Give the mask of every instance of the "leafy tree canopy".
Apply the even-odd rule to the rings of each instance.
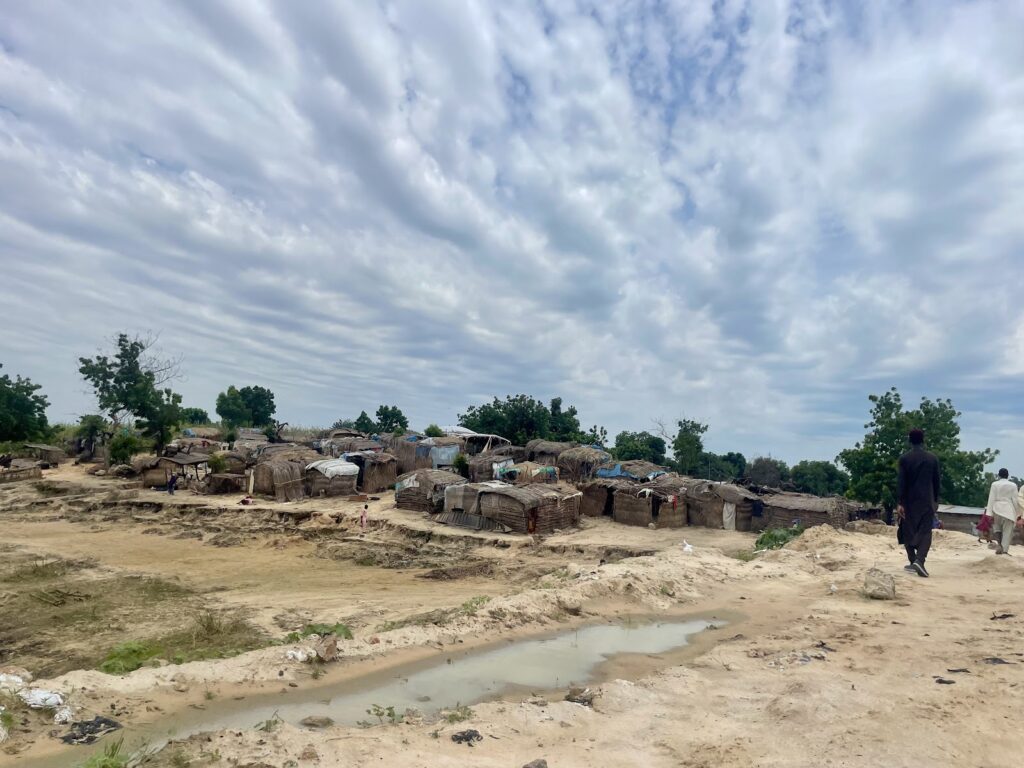
[[[208,412],[203,409],[194,407],[181,408],[181,419],[183,424],[201,425],[210,423]]]
[[[274,425],[273,416],[276,411],[274,395],[269,389],[258,386],[247,386],[240,389],[230,385],[227,390],[218,395],[216,403],[216,412],[227,425],[235,427],[253,427],[262,428]]]
[[[616,437],[612,452],[616,459],[621,461],[632,460],[642,460],[661,465],[665,464],[666,444],[664,439],[646,431],[638,432],[622,431]]]
[[[750,462],[746,470],[746,480],[756,484],[775,488],[779,488],[784,482],[788,482],[790,478],[790,470],[787,464],[783,461],[769,457],[757,457]]]
[[[181,419],[181,396],[160,386],[178,376],[179,364],[177,360],[160,358],[154,355],[155,339],[129,336],[121,332],[114,341],[115,351],[110,355],[101,354],[93,358],[79,358],[79,372],[93,388],[100,407],[116,426],[129,416],[137,420],[144,434],[154,440],[156,452],[160,452]]]
[[[865,425],[866,433],[862,441],[839,454],[838,461],[850,475],[849,497],[893,509],[896,502],[897,460],[909,447],[907,435],[911,428],[924,429],[927,448],[939,458],[941,469],[940,499],[945,503],[978,506],[986,503],[988,487],[985,481],[984,467],[995,460],[999,452],[987,448],[977,451],[963,451],[960,445],[959,413],[950,400],[922,398],[916,409],[906,409],[898,390],[894,387],[882,395],[871,395],[871,421]]]
[[[380,405],[377,410],[376,415],[376,431],[382,434],[389,433],[402,432],[408,429],[409,425],[408,419],[397,406],[392,406]]]
[[[589,432],[582,432],[577,410],[573,405],[563,409],[562,398],[553,398],[549,407],[541,401],[524,394],[506,396],[503,401],[495,397],[492,402],[468,407],[465,413],[459,415],[459,424],[478,433],[496,434],[510,439],[514,444],[522,445],[531,440],[538,439],[585,443],[596,442],[605,443],[607,436],[606,430],[595,425]]]
[[[361,411],[354,423],[355,428],[361,432],[369,434],[373,433],[377,431],[377,426],[376,424],[365,411]]]
[[[804,460],[794,465],[790,471],[790,480],[797,491],[822,496],[844,495],[849,487],[850,477],[830,461],[816,461]]]
[[[29,379],[17,376],[13,379],[5,373],[0,379],[0,441],[14,441],[45,438],[50,431],[45,411],[49,403],[45,395],[40,394],[41,385],[35,384]]]
[[[684,419],[677,421],[678,432],[672,442],[672,447],[676,465],[677,471],[685,475],[700,476],[701,458],[703,451],[703,437],[709,426],[694,420]]]
[[[444,433],[438,425],[434,424],[429,424],[424,431],[424,435],[428,437],[440,437],[444,436]]]
[[[351,419],[338,419],[332,424],[331,428],[332,430],[341,429],[355,429],[355,420]]]
[[[717,454],[710,452],[702,452],[698,462],[700,476],[717,481],[730,481],[745,477],[747,463],[743,453],[733,452],[722,454]]]

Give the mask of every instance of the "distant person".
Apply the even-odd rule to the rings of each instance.
[[[999,470],[998,479],[992,483],[984,515],[992,517],[992,528],[994,533],[1000,536],[1000,542],[995,554],[1008,554],[1015,527],[1022,517],[1022,511],[1019,490],[1014,482],[1010,480],[1008,470],[1004,468]]]
[[[368,505],[364,504],[360,517],[360,522],[361,530],[365,531],[368,515]]]
[[[924,431],[916,428],[909,431],[910,450],[900,458],[898,466],[898,498],[897,515],[899,519],[899,536],[904,545],[909,561],[904,570],[915,572],[922,577],[929,577],[925,564],[932,540],[933,522],[937,511],[940,482],[940,470],[937,456],[924,449]]]
[[[169,495],[174,495],[175,489],[177,484],[178,478],[177,474],[172,474],[169,479],[167,485],[167,491]]]

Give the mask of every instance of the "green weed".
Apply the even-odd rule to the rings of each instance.
[[[80,768],[127,768],[129,760],[129,755],[124,752],[124,739],[121,738],[106,745],[102,751],[93,755],[82,764]]]
[[[778,528],[765,530],[758,538],[755,544],[755,550],[776,549],[781,548],[790,541],[800,536],[805,530],[803,526],[793,526],[789,528]]]

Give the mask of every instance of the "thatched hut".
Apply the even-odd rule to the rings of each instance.
[[[397,478],[395,494],[396,506],[401,509],[407,509],[431,514],[443,511],[445,489],[451,485],[463,484],[467,482],[466,478],[448,471],[428,469],[420,469],[402,475]]]
[[[346,453],[343,458],[357,466],[359,470],[357,484],[362,493],[379,493],[393,487],[397,480],[397,462],[394,456],[388,453],[373,451],[363,451],[354,453]]]
[[[364,452],[381,452],[385,449],[383,443],[369,438],[347,436],[321,441],[320,450],[323,455],[339,458],[347,453]]]
[[[577,447],[578,443],[568,442],[556,442],[539,439],[529,441],[526,445],[527,455],[527,459],[538,464],[553,465],[557,465],[557,461],[560,454],[569,449]]]
[[[349,496],[357,494],[357,486],[360,470],[356,464],[342,459],[323,459],[309,463],[305,468],[302,476],[305,491],[312,497],[325,497]]]
[[[556,463],[563,481],[578,483],[591,479],[598,468],[609,464],[612,460],[611,455],[605,451],[585,446],[581,446],[564,450],[558,455]]]
[[[613,519],[617,522],[629,525],[644,526],[653,526],[657,528],[679,528],[689,524],[686,491],[692,480],[678,475],[664,475],[651,482],[641,484],[634,482],[616,487],[613,496]]]
[[[705,481],[697,481],[688,488],[686,494],[690,525],[719,529],[747,531],[752,529],[754,511],[759,501],[757,495],[740,486],[734,484]]]
[[[582,496],[581,503],[581,514],[590,517],[604,517],[613,518],[615,498],[615,492],[620,489],[632,489],[638,483],[627,478],[598,478],[587,483],[581,487]]]
[[[784,492],[762,494],[761,499],[763,506],[763,515],[754,518],[754,530],[770,528],[788,527],[798,523],[806,527],[827,524],[840,528],[855,517],[859,505],[841,497],[820,497],[812,495]]]
[[[416,470],[432,468],[429,445],[421,445],[422,436],[411,434],[403,436],[389,436],[385,438],[384,446],[388,453],[396,457],[397,465],[397,471],[399,475],[405,474]]]
[[[25,452],[32,458],[47,465],[53,466],[57,466],[60,462],[68,459],[66,452],[60,447],[44,444],[28,443],[24,445]]]
[[[501,524],[515,532],[544,534],[578,525],[579,519],[581,494],[577,492],[566,493],[552,487],[538,484],[492,487],[487,486],[478,495],[478,507],[480,515]]]
[[[203,486],[206,493],[215,494],[244,493],[247,489],[247,477],[245,474],[231,473],[217,473],[206,476]]]
[[[243,474],[250,463],[246,456],[240,452],[236,451],[217,451],[212,455],[224,459],[224,472],[231,474]]]
[[[476,530],[511,532],[509,528],[495,520],[482,515],[479,506],[479,499],[481,492],[493,488],[507,487],[504,483],[493,481],[478,483],[469,483],[449,485],[444,490],[444,504],[442,512],[433,516],[435,522]]]
[[[510,467],[514,464],[514,459],[510,456],[491,453],[475,455],[468,460],[469,474],[470,481],[476,483],[497,479],[500,470]]]
[[[260,495],[273,497],[279,502],[301,500],[305,494],[303,481],[304,467],[302,463],[287,461],[264,461],[256,464],[253,470],[253,492]]]
[[[515,463],[520,463],[528,460],[528,450],[523,446],[504,445],[489,452],[493,455],[497,455],[511,457]]]
[[[520,462],[499,470],[496,479],[509,483],[520,485],[534,483],[554,484],[559,482],[560,477],[558,468],[554,466],[538,464],[533,462]]]

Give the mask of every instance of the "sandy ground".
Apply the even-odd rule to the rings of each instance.
[[[1019,722],[1024,709],[1024,550],[1001,558],[963,534],[938,532],[927,580],[903,572],[903,556],[891,537],[814,528],[785,549],[742,561],[731,555],[753,541],[749,535],[704,530],[650,531],[600,522],[538,542],[490,535],[468,544],[449,530],[431,535],[430,547],[452,547],[460,559],[492,560],[501,567],[490,576],[437,582],[417,577],[424,569],[363,567],[322,556],[324,544],[348,537],[352,510],[311,503],[317,514],[290,530],[266,532],[230,547],[142,532],[155,523],[177,531],[166,510],[138,512],[151,492],[84,511],[64,502],[32,506],[21,492],[0,497],[5,540],[39,553],[98,558],[104,566],[176,578],[263,618],[290,610],[358,619],[362,628],[321,680],[312,680],[307,666],[284,660],[285,647],[272,647],[224,660],[142,669],[120,678],[82,669],[44,684],[72,694],[82,714],[114,708],[125,723],[204,705],[201,693],[214,687],[219,697],[314,688],[447,650],[614,617],[623,612],[650,615],[730,613],[729,628],[704,635],[686,655],[623,661],[611,667],[592,708],[560,700],[562,692],[474,705],[470,720],[313,731],[284,724],[272,731],[234,730],[193,738],[163,751],[154,764],[257,765],[520,766],[542,757],[552,766],[1018,766],[1024,744]],[[441,625],[426,623],[380,632],[375,621],[453,605],[478,594],[492,598],[478,612],[455,615]],[[432,526],[380,500],[371,513],[378,525],[369,535],[407,542]],[[75,752],[54,752],[53,740],[39,735],[26,750],[0,754],[0,764],[35,765],[47,754],[58,755],[53,765],[73,764]],[[874,565],[896,577],[897,599],[869,601],[862,593],[864,573]],[[453,732],[476,728],[485,738],[472,748],[452,743]],[[653,553],[598,565],[602,555],[615,547]],[[201,516],[221,533],[231,528],[225,512],[207,511]],[[111,509],[134,505],[137,519],[111,517]],[[89,477],[90,494],[107,493],[112,486]],[[684,537],[696,546],[690,554],[679,546]],[[209,499],[183,500],[179,504],[209,505]]]

